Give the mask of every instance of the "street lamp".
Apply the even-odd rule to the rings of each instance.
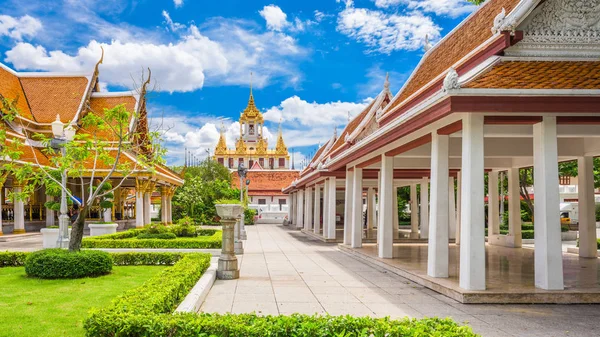
[[[238,174],[240,181],[240,200],[243,204],[244,200],[244,184],[246,179],[245,179],[247,175],[247,168],[245,168],[243,162],[240,162],[238,168]],[[240,235],[240,239],[245,240],[247,236],[246,234],[244,221],[245,223],[244,213],[241,218],[239,227],[241,228],[239,229]]]
[[[68,248],[69,238],[68,228],[70,220],[68,215],[66,186],[67,182],[67,172],[65,167],[61,173],[61,197],[59,223],[59,233],[57,241],[57,248]],[[66,150],[65,145],[74,139],[76,131],[70,123],[65,129],[64,124],[60,121],[60,117],[58,114],[56,120],[51,125],[54,138],[52,140],[52,146],[55,148],[60,148],[62,157],[66,157]]]

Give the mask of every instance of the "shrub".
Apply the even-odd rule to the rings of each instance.
[[[570,230],[569,227],[570,226],[564,225],[562,226],[561,227],[561,232],[568,232]]]
[[[0,252],[0,267],[7,267],[20,266],[24,265],[26,259],[27,253],[21,252],[11,252],[5,251],[7,252]]]
[[[534,231],[532,230],[523,230],[522,233],[522,239],[534,239]]]
[[[600,221],[600,204],[596,204],[595,207],[595,213],[596,221]]]
[[[144,226],[144,230],[146,233],[155,234],[167,233],[168,231],[167,227],[165,225],[161,224],[151,224]]]
[[[196,237],[197,235],[195,226],[191,224],[178,224],[168,227],[168,228],[170,232],[171,233],[178,237]]]
[[[533,231],[534,229],[534,225],[532,224],[522,224],[521,229],[522,227],[522,231],[523,230]]]
[[[96,276],[107,274],[112,270],[113,262],[109,253],[101,251],[85,251],[73,252],[61,249],[47,249],[31,253],[27,257],[25,263],[25,271],[28,276],[46,279],[73,278],[78,278]]]
[[[167,240],[176,239],[177,237],[174,233],[168,232],[166,233],[143,233],[139,234],[136,238],[139,239],[163,239]]]
[[[155,252],[150,253],[142,252],[127,252],[123,253],[111,253],[113,260],[113,264],[121,266],[134,265],[173,265],[181,259],[186,253]]]
[[[255,217],[257,213],[256,210],[250,209],[245,209],[244,212],[244,224],[247,225],[254,225],[254,217]]]
[[[392,320],[388,318],[381,318],[342,316],[311,316],[299,314],[295,314],[288,316],[258,316],[254,314],[197,314],[191,313],[171,315],[120,315],[116,313],[108,313],[102,316],[93,316],[84,323],[88,337],[105,336],[162,336],[181,337],[204,336],[246,336],[250,337],[277,336],[313,336],[317,337],[342,336],[433,336],[456,337],[473,337],[478,335],[473,333],[470,327],[460,326],[450,319],[433,318]]]
[[[176,224],[178,225],[182,225],[195,226],[196,222],[197,221],[188,216],[186,216],[182,218],[178,220],[177,220]]]

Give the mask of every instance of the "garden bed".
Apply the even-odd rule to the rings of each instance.
[[[202,229],[198,231],[198,236],[192,237],[158,238],[137,238],[141,235],[143,237],[148,234],[146,229],[132,229],[127,231],[114,234],[84,238],[82,244],[82,248],[160,248],[183,249],[198,249],[221,248],[222,234],[221,230],[211,229]],[[165,235],[160,233],[155,236]]]

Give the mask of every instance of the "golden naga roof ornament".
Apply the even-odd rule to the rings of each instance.
[[[220,130],[220,135],[218,143],[215,149],[215,155],[219,155],[226,154],[227,150],[227,148],[224,130],[225,129],[223,123],[222,124]]]
[[[257,143],[256,150],[256,154],[261,155],[267,154],[267,146],[268,148],[267,142],[264,138],[260,138]]]
[[[258,109],[255,104],[252,91],[252,72],[251,74],[250,89],[250,93],[249,100],[247,106],[244,110],[240,119],[240,121],[257,121],[262,122],[263,118],[262,114]]]
[[[237,142],[236,143],[236,154],[246,154],[247,152],[247,148],[245,143],[242,138],[238,138]]]

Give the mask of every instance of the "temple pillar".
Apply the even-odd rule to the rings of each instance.
[[[353,219],[353,203],[353,195],[354,171],[346,169],[345,190],[345,200],[344,223],[344,236],[343,245],[351,245],[352,241],[353,225],[352,223]]]
[[[327,238],[328,237],[329,227],[329,200],[329,186],[330,182],[327,178],[324,180],[323,195],[323,213],[322,217],[323,221],[323,237]]]
[[[536,287],[548,290],[560,290],[564,289],[563,277],[561,234],[561,227],[558,209],[560,205],[559,189],[556,117],[548,117],[544,116],[542,122],[534,124],[533,129],[534,179],[535,201],[534,213],[535,271],[535,283]]]
[[[461,187],[462,191],[461,210],[460,257],[460,267],[459,284],[461,288],[468,290],[485,290],[486,286],[485,267],[484,200],[484,143],[483,116],[478,114],[467,114],[463,119],[462,142],[462,156]]]
[[[24,201],[20,200],[15,196],[13,200],[14,210],[14,225],[13,234],[21,234],[25,233],[25,218]],[[15,195],[22,192],[22,187],[17,185],[13,186],[13,192]]]
[[[398,188],[394,185],[392,189],[393,197],[392,210],[393,214],[392,218],[393,222],[393,234],[392,234],[394,239],[398,239],[399,237],[398,233],[399,231],[399,219],[398,198]]]
[[[297,216],[296,229],[300,229],[303,227],[304,223],[304,190],[302,189],[298,191],[297,206],[296,204],[297,213],[296,211]]]
[[[579,256],[586,258],[597,258],[597,238],[595,212],[594,181],[594,171],[593,158],[592,156],[578,158],[578,190],[579,212]]]
[[[449,177],[448,188],[448,233],[449,239],[456,239],[456,208],[454,182],[454,177]]]
[[[393,185],[393,178],[394,158],[388,156],[382,155],[379,190],[379,219],[377,235],[378,249],[378,256],[381,258],[393,258],[393,203],[396,199],[397,204],[396,195],[392,194],[395,189]]]
[[[167,202],[168,196],[168,191],[166,186],[161,187],[161,222],[166,224],[167,222],[168,224],[168,200]]]
[[[313,229],[315,234],[320,234],[321,228],[321,195],[321,188],[319,184],[315,184],[314,206],[314,216],[313,214],[314,221],[314,225]]]
[[[143,214],[144,224],[151,224],[151,196],[152,192],[149,188],[144,191],[143,198]]]
[[[46,227],[55,226],[55,214],[54,210],[50,209],[51,208],[46,208]],[[54,197],[49,195],[46,195],[46,202],[49,202],[54,201]]]
[[[294,221],[295,211],[294,206],[296,201],[295,200],[295,192],[291,192],[289,197],[290,201],[288,209],[288,225],[293,225]]]
[[[420,229],[420,238],[429,238],[429,187],[428,178],[424,177],[420,185],[421,186],[420,193],[420,216],[419,214],[421,228]]]
[[[337,178],[333,177],[328,178],[329,183],[328,188],[329,189],[328,194],[328,214],[327,214],[329,226],[328,225],[327,238],[330,239],[336,239],[336,179]]]
[[[462,190],[461,185],[462,187],[461,180],[461,171],[457,172],[457,178],[456,201],[456,225],[455,240],[455,244],[458,245],[460,244],[461,220],[461,202],[462,198],[461,196]]]
[[[305,207],[304,228],[307,232],[308,231],[312,229],[312,214],[313,216],[312,207],[312,200],[313,196],[312,191],[312,187],[307,187],[306,192],[305,199]]]
[[[362,218],[363,210],[362,187],[362,180],[363,174],[362,168],[354,167],[353,181],[352,204],[352,227],[351,248],[362,248],[363,220],[363,216]]]
[[[499,204],[498,181],[498,171],[490,171],[488,174],[488,235],[500,235],[499,212]]]
[[[448,249],[449,229],[449,213],[448,208],[449,204],[448,191],[449,159],[448,155],[449,145],[449,135],[440,135],[435,132],[432,134],[431,157],[431,191],[429,231],[428,246],[428,276],[441,278],[448,277],[448,269],[449,253]]]
[[[519,168],[510,168],[507,175],[508,181],[508,223],[509,231],[508,236],[512,238],[512,243],[508,244],[515,248],[521,248],[522,246],[521,208],[519,178]]]
[[[418,207],[417,190],[417,184],[410,184],[410,198],[411,220],[411,237],[418,237],[419,225]]]
[[[144,219],[144,191],[142,187],[138,185],[137,187],[136,185],[136,194],[135,192],[136,198],[135,208],[136,226],[137,228],[141,228],[145,226]]]
[[[368,231],[372,230],[375,225],[376,221],[376,216],[375,195],[375,189],[371,187],[369,187],[367,191],[367,229]]]

